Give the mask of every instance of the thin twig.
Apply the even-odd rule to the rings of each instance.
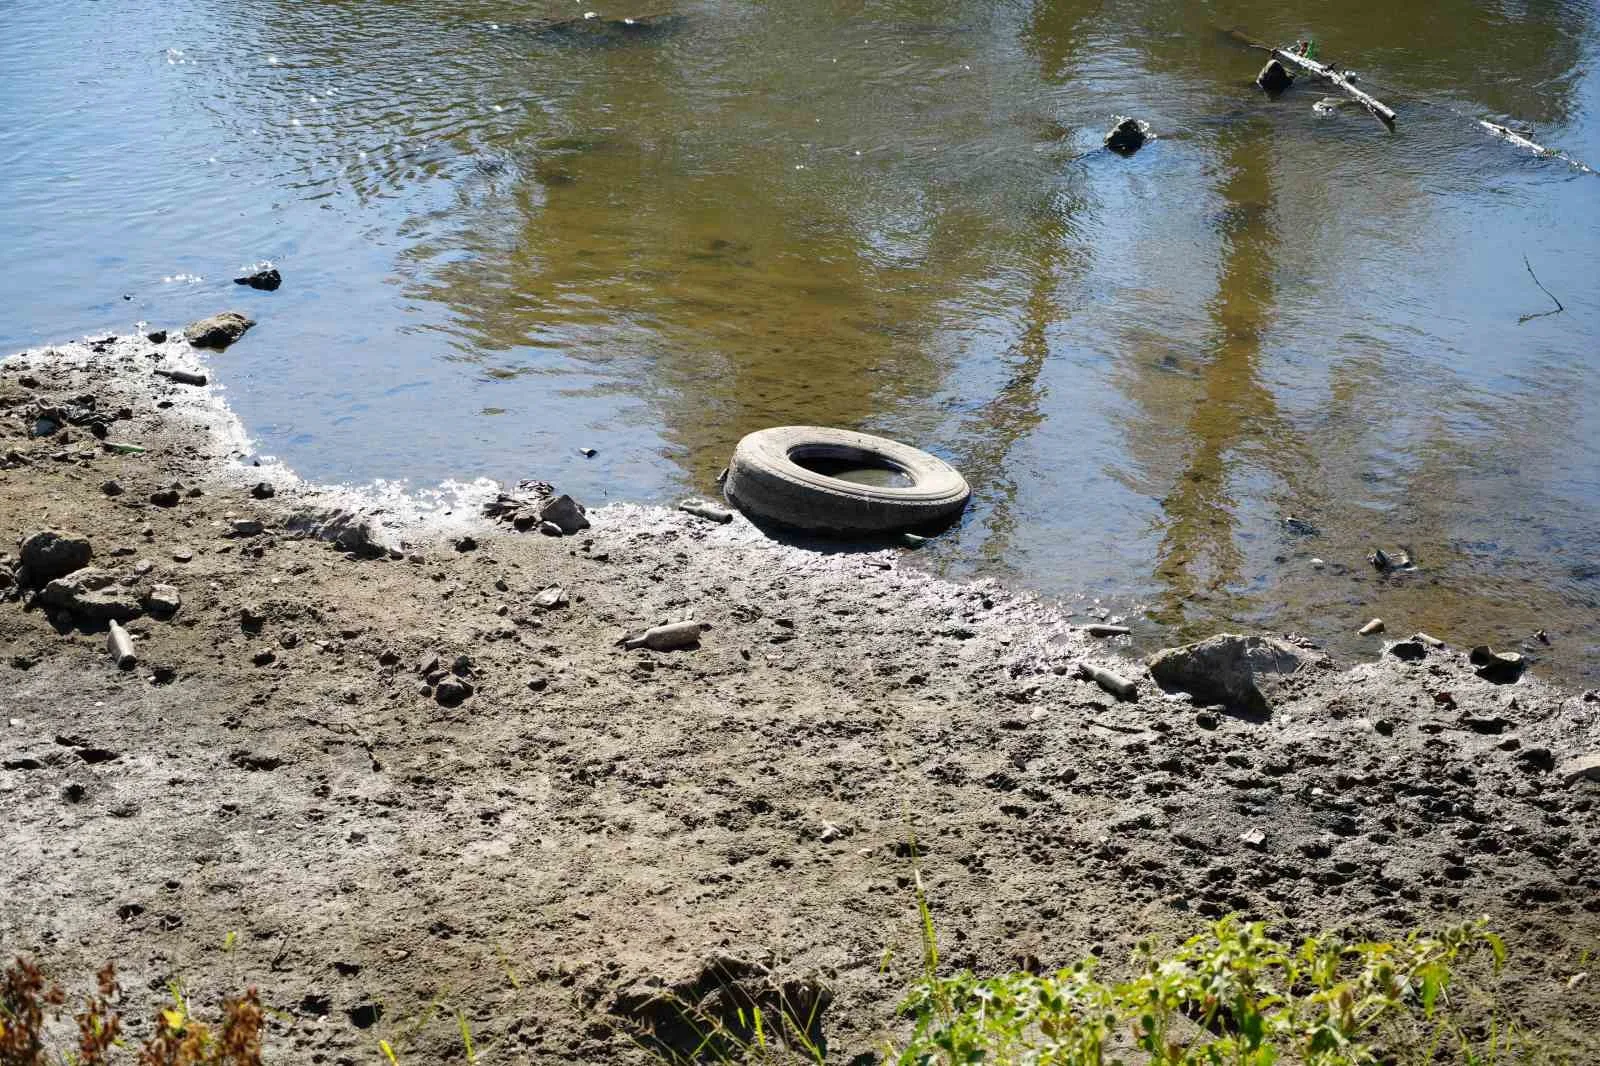
[[[1555,309],[1537,313],[1526,314],[1519,317],[1519,325],[1531,320],[1559,313],[1564,311],[1564,307],[1559,300],[1540,282],[1524,253],[1523,258],[1524,264],[1530,276],[1538,287],[1556,304]]]

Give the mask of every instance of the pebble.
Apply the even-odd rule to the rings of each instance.
[[[440,680],[434,691],[434,698],[442,706],[450,707],[458,705],[473,694],[473,686],[465,680],[457,677],[446,677]]]
[[[174,613],[181,607],[181,596],[179,590],[174,586],[166,584],[155,584],[152,589],[146,601],[149,608],[154,611],[162,613]]]
[[[101,492],[107,496],[114,497],[122,495],[125,491],[117,480],[112,479],[102,483]]]
[[[230,530],[236,536],[254,536],[260,534],[264,529],[263,523],[258,520],[250,519],[235,519],[230,522]]]
[[[264,666],[269,665],[276,660],[276,654],[270,649],[264,649],[254,654],[252,658],[253,663],[258,666]]]
[[[171,555],[174,560],[181,563],[186,563],[192,560],[194,554],[192,550],[186,547],[177,547],[172,550]]]
[[[259,482],[250,489],[250,494],[253,498],[260,499],[267,499],[275,496],[275,489],[270,483],[264,482]]]
[[[563,588],[555,584],[537,593],[533,599],[533,604],[539,608],[547,610],[566,605],[569,601],[567,594]]]

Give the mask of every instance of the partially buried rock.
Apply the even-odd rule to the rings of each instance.
[[[1275,58],[1268,61],[1258,74],[1256,81],[1257,86],[1270,95],[1276,95],[1283,92],[1293,84],[1294,77],[1280,61]]]
[[[474,690],[471,684],[464,679],[453,676],[447,676],[439,681],[434,691],[434,697],[441,706],[451,707],[459,705],[472,695]]]
[[[113,497],[122,495],[125,491],[119,482],[113,479],[105,482],[101,485],[101,490],[106,496]]]
[[[172,585],[162,584],[155,584],[145,600],[148,609],[157,614],[169,615],[177,612],[181,606],[181,596],[178,589]]]
[[[1472,649],[1469,655],[1469,661],[1476,668],[1475,672],[1479,677],[1496,684],[1509,684],[1519,679],[1526,662],[1520,653],[1496,653],[1488,645],[1481,645]]]
[[[563,535],[569,535],[591,527],[583,508],[569,495],[564,494],[544,504],[539,513],[541,522],[555,524]]]
[[[237,312],[228,311],[191,323],[185,330],[185,336],[192,346],[224,349],[235,342],[250,328],[255,324],[253,320]]]
[[[98,569],[84,568],[50,582],[45,586],[42,596],[43,603],[69,611],[79,618],[90,621],[125,621],[142,614],[142,608],[129,589],[121,586],[116,573]]]
[[[1557,773],[1565,785],[1571,785],[1583,780],[1600,780],[1600,751],[1564,761],[1557,769]]]
[[[275,496],[275,488],[269,482],[259,482],[251,488],[250,494],[253,498],[260,499],[267,499]]]
[[[1150,128],[1147,123],[1134,118],[1118,116],[1115,125],[1105,134],[1104,141],[1106,147],[1119,155],[1130,156],[1143,146],[1150,135]]]
[[[1427,647],[1420,641],[1414,639],[1396,642],[1387,649],[1389,654],[1406,662],[1418,662],[1427,657]]]
[[[280,287],[282,280],[280,272],[275,268],[268,266],[256,270],[248,274],[233,279],[236,284],[243,285],[262,291],[274,291]]]
[[[1221,704],[1232,712],[1254,716],[1270,714],[1270,704],[1260,685],[1294,674],[1303,664],[1300,650],[1283,641],[1267,637],[1224,634],[1201,642],[1158,652],[1148,662],[1151,675],[1163,689],[1187,692],[1201,702]]]
[[[23,539],[20,549],[20,583],[37,587],[87,566],[92,556],[90,540],[53,530],[42,530]]]

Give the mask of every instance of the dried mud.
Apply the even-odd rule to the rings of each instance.
[[[122,338],[20,354],[0,368],[0,544],[48,527],[89,538],[94,559],[135,602],[158,582],[181,593],[177,612],[128,621],[140,663],[123,673],[108,659],[104,627],[0,589],[0,946],[82,980],[111,958],[140,997],[180,977],[201,1003],[254,983],[273,1013],[270,1062],[378,1062],[378,1038],[400,1042],[403,1062],[459,1059],[458,1008],[493,1061],[643,1060],[612,1008],[711,971],[766,962],[772,985],[829,989],[819,1028],[836,1062],[873,1052],[895,1031],[893,1006],[920,966],[911,834],[948,966],[994,971],[1032,955],[1048,968],[1094,952],[1114,964],[1145,934],[1175,940],[1229,910],[1272,919],[1287,933],[1337,928],[1375,937],[1486,914],[1514,946],[1513,998],[1549,1038],[1583,1055],[1600,1049],[1600,982],[1576,980],[1600,945],[1600,782],[1563,779],[1554,766],[1600,748],[1600,700],[1526,678],[1507,686],[1479,679],[1459,649],[1343,666],[1314,654],[1255,721],[1161,694],[1138,666],[1049,606],[990,584],[951,585],[911,571],[895,551],[817,551],[660,509],[608,506],[576,537],[526,535],[478,518],[469,496],[420,516],[369,502],[374,535],[398,551],[349,554],[306,530],[356,500],[241,461],[246,440],[213,392],[151,375],[156,364],[196,368],[187,345]],[[107,441],[139,443],[143,454],[117,454],[81,426],[34,438],[35,408],[92,395]],[[707,626],[697,648],[623,651],[624,635],[688,615]],[[1073,669],[1085,659],[1140,679],[1140,700],[1121,704]],[[420,672],[434,657],[473,688],[458,706],[443,706]],[[554,585],[568,602],[541,609],[533,597]],[[178,481],[175,504],[150,502]]]

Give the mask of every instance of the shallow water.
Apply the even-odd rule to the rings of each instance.
[[[966,519],[917,558],[952,575],[990,573],[1051,594],[1097,597],[1136,618],[1144,642],[1236,625],[1308,632],[1350,653],[1378,646],[1349,633],[1375,613],[1392,629],[1509,646],[1547,629],[1546,674],[1600,680],[1600,309],[1600,179],[1485,136],[1474,119],[1532,124],[1536,140],[1600,161],[1600,31],[1594,6],[1581,2],[1289,5],[1275,3],[683,2],[676,22],[646,30],[540,26],[584,5],[499,2],[10,2],[0,38],[0,244],[11,252],[0,310],[0,349],[238,307],[262,323],[215,368],[263,449],[319,480],[545,477],[591,503],[708,493],[740,434],[776,423],[827,423],[905,438],[954,462],[976,489]],[[1325,90],[1303,82],[1274,102],[1249,85],[1262,58],[1216,32],[1234,24],[1276,42],[1310,34],[1401,114],[1393,134],[1358,110],[1312,111]],[[1145,117],[1159,137],[1129,160],[1092,150],[1116,113]],[[1374,546],[1412,548],[1419,571],[1383,580],[1363,560]],[[279,265],[286,284],[271,295],[234,287],[228,279],[259,259]],[[1523,256],[1567,310],[1518,323],[1553,306],[1524,269]],[[1311,521],[1315,536],[1283,529],[1288,513]]]

